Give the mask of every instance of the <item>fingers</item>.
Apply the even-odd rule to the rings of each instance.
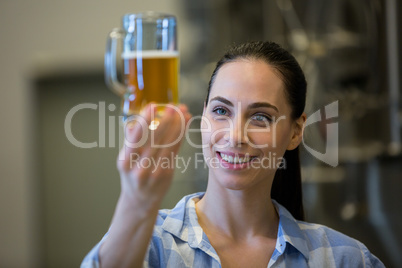
[[[165,148],[168,148],[168,150],[159,150],[159,157],[166,157],[170,156],[172,152],[175,156],[179,149],[183,139],[184,138],[187,125],[188,122],[191,117],[191,115],[188,111],[187,107],[184,105],[180,105],[174,113],[170,117],[170,122],[171,126],[167,132],[167,135],[165,136],[163,141]]]
[[[159,119],[160,121],[158,128],[150,132],[151,145],[146,147],[141,155],[141,158],[151,160],[152,167],[143,170],[142,175],[146,176],[157,175],[156,173],[165,172],[163,173],[173,172],[173,168],[172,164],[179,149],[184,136],[187,124],[191,116],[188,112],[186,105],[181,105],[178,107],[174,106],[168,107],[165,109],[163,117]],[[165,163],[170,163],[170,165],[157,165],[162,161]]]
[[[125,145],[119,155],[119,162],[118,164],[119,170],[126,170],[131,169],[130,162],[134,156],[134,158],[142,158],[155,159],[163,157],[170,157],[176,155],[180,147],[181,142],[184,136],[187,124],[191,117],[191,115],[185,105],[181,105],[177,106],[169,105],[166,107],[162,117],[155,120],[158,120],[156,129],[153,128],[155,121],[152,120],[153,115],[155,115],[155,105],[148,105],[144,110],[141,116],[137,117],[131,122],[127,123],[125,134]],[[156,169],[149,167],[145,172]]]
[[[128,119],[124,126],[124,145],[119,154],[118,159],[118,169],[127,169],[128,167],[130,158],[134,155],[139,155],[141,152],[141,148],[146,144],[148,137],[148,127],[151,121],[152,121],[152,117],[155,113],[155,109],[153,105],[149,104],[142,110],[141,114]]]
[[[128,119],[125,125],[125,146],[131,149],[138,149],[145,145],[148,139],[149,126],[151,123],[156,112],[156,108],[153,104],[149,104],[144,108],[139,116],[134,116]]]
[[[170,106],[165,109],[163,117],[159,119],[159,123],[158,127],[154,130],[150,132],[150,138],[149,140],[151,143],[149,147],[147,147],[148,150],[144,151],[143,156],[146,157],[155,156],[165,149],[169,149],[166,151],[172,151],[172,148],[177,148],[180,144],[180,142],[184,135],[187,122],[186,123],[187,111],[185,106]]]

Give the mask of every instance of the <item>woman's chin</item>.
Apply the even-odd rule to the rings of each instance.
[[[253,189],[254,188],[258,189],[265,186],[265,184],[269,184],[266,179],[266,177],[263,179],[259,179],[258,177],[254,176],[246,176],[222,175],[218,177],[213,178],[218,182],[219,186],[225,189],[237,191],[243,191],[247,190],[248,191]],[[210,176],[209,180],[213,179]]]

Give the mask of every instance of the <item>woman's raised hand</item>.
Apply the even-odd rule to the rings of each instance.
[[[143,204],[154,205],[161,202],[169,187],[173,177],[175,156],[177,155],[182,140],[184,136],[187,124],[191,116],[185,105],[175,106],[171,105],[167,105],[162,116],[155,121],[153,117],[156,113],[156,104],[148,104],[144,109],[141,115],[137,117],[126,125],[125,130],[125,144],[120,152],[117,162],[117,164],[121,179],[121,194],[131,202],[138,202]]]
[[[168,105],[165,109],[163,116],[156,121],[152,118],[156,111],[155,105],[149,104],[140,115],[126,125],[125,138],[125,144],[121,150],[118,158],[117,164],[121,179],[121,192],[108,234],[100,248],[99,255],[101,267],[142,267],[147,248],[150,240],[160,204],[170,185],[173,177],[174,167],[173,162],[178,151],[188,122],[191,116],[185,105],[176,106]]]

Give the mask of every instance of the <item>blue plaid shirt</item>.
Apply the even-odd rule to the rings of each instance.
[[[274,201],[273,202],[279,215],[279,224],[276,247],[267,267],[385,267],[381,261],[377,258],[360,242],[325,226],[298,221],[281,205]],[[195,200],[200,199],[204,193],[197,193],[183,197],[172,210],[160,210],[156,222],[153,234],[144,263],[144,267],[221,267],[220,259],[198,222],[195,207]],[[99,248],[103,240],[107,238],[107,233],[102,241],[97,244],[85,258],[81,264],[81,268],[92,267],[99,267]]]

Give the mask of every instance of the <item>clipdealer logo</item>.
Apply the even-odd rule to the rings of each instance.
[[[106,147],[106,106],[105,102],[99,102],[99,104],[89,103],[85,103],[79,104],[70,109],[66,116],[64,123],[64,128],[66,137],[70,143],[79,148],[88,149],[97,147],[102,148]],[[91,142],[84,142],[80,141],[73,135],[71,126],[73,118],[78,112],[85,109],[98,110],[98,119],[99,123],[98,136],[98,140]],[[108,146],[109,148],[113,148],[116,146],[115,141],[116,135],[115,131],[116,121],[115,116],[109,116],[108,119],[109,130],[108,131],[109,135]],[[116,105],[112,104],[109,104],[107,109],[112,112],[116,110]]]
[[[339,135],[338,122],[326,124],[326,148],[324,154],[308,146],[305,142],[305,136],[303,135],[302,143],[307,151],[313,156],[317,159],[335,168],[339,163],[338,157],[339,143]],[[308,117],[305,123],[305,128],[315,123],[325,121],[334,118],[338,117],[338,113],[339,109],[338,104],[338,100],[325,106],[324,110],[325,118],[322,118],[321,114],[321,110],[318,110],[309,116]]]
[[[70,143],[77,147],[85,149],[94,148],[103,148],[107,147],[112,148],[116,147],[116,115],[111,115],[107,116],[107,111],[114,112],[116,108],[115,104],[110,104],[106,107],[105,101],[98,104],[90,103],[85,103],[79,104],[70,109],[66,116],[64,123],[65,134]],[[98,119],[99,123],[98,136],[98,141],[84,142],[78,140],[74,135],[71,127],[74,116],[80,111],[85,109],[98,110]],[[339,131],[337,122],[331,122],[326,124],[326,137],[325,144],[326,148],[324,153],[319,152],[306,144],[304,135],[303,134],[302,144],[309,153],[317,159],[333,167],[338,166],[338,149]],[[304,129],[315,123],[324,123],[328,120],[338,117],[338,100],[329,104],[324,107],[324,118],[321,114],[321,109],[308,116],[304,125]],[[148,138],[151,138],[151,146],[160,148],[170,146],[174,144],[164,145],[158,145],[154,143],[154,132],[149,130],[150,128],[142,117],[138,116],[132,120],[141,124],[144,137],[137,143],[132,143],[124,138],[124,144],[133,148],[138,148],[145,144]],[[201,148],[205,145],[194,144],[187,133],[197,131],[188,127],[188,132],[183,131],[176,140],[177,143],[184,135],[190,146],[197,148]],[[277,123],[284,119],[283,116],[276,120],[266,131],[274,133],[274,142],[271,146],[275,147],[276,139],[276,133],[275,128]],[[206,120],[201,116],[195,116],[188,122],[189,126],[195,119]],[[199,132],[212,131],[211,127],[207,124],[207,128],[198,130]],[[125,127],[119,129],[117,133],[118,137],[123,137],[121,131],[125,131]],[[233,122],[229,122],[229,128],[224,131],[230,131],[230,127],[233,127]],[[122,122],[124,117],[118,116],[118,122]],[[106,147],[106,133],[108,133],[108,143]],[[186,129],[183,121],[182,124],[182,130]],[[250,144],[250,146],[256,147],[258,145]],[[121,148],[122,144],[117,144]],[[108,130],[105,128],[108,124]],[[180,110],[176,109],[177,113]],[[183,120],[184,118],[181,114]]]

